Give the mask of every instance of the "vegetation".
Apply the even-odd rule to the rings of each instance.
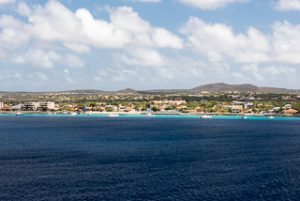
[[[59,106],[58,111],[80,111],[84,110],[102,112],[102,111],[111,112],[117,108],[118,111],[135,111],[142,112],[150,109],[155,112],[162,111],[172,111],[176,110],[182,112],[190,112],[219,113],[223,114],[232,112],[263,113],[268,113],[276,108],[275,113],[283,113],[285,109],[285,105],[290,104],[294,110],[300,111],[300,94],[290,94],[286,93],[282,94],[270,93],[262,93],[244,92],[240,93],[236,92],[229,93],[176,93],[176,92],[171,94],[148,93],[138,94],[98,94],[78,94],[74,93],[66,94],[38,94],[23,93],[17,94],[0,94],[0,102],[4,102],[6,107],[1,110],[10,111],[12,107],[21,103],[50,101],[54,102]],[[244,105],[239,110],[232,106],[235,102],[248,103],[252,103],[253,107],[248,108]],[[40,108],[41,111],[46,111],[48,108]],[[22,108],[26,110],[31,108]],[[115,108],[106,106],[114,106]]]

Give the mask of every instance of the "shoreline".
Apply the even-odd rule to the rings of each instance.
[[[35,112],[29,111],[8,112],[0,111],[0,115],[5,116],[5,115],[12,116],[32,116],[36,115],[41,116],[68,116],[89,117],[87,116],[96,117],[152,117],[189,117],[207,119],[216,118],[214,119],[223,118],[229,118],[231,117],[235,119],[263,118],[268,119],[277,118],[294,119],[300,119],[300,115],[294,115],[294,116],[279,114],[242,114],[228,113],[224,114],[218,113],[191,113],[169,112],[88,112],[84,113],[68,112],[43,112],[33,111]]]

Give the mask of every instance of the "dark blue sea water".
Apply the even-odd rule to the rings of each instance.
[[[223,120],[182,119],[170,118],[159,119],[151,118],[107,118],[85,117],[0,117],[0,200],[22,200],[26,201],[33,200],[163,200],[185,201],[198,200],[241,200],[245,201],[262,200],[300,200],[300,121],[263,121]]]

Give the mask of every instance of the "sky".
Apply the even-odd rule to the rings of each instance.
[[[0,91],[53,91],[77,89],[90,89],[115,90],[127,88],[141,89],[167,89],[190,88],[209,83],[222,82],[233,84],[251,83],[260,86],[282,87],[300,89],[300,0],[0,0]]]

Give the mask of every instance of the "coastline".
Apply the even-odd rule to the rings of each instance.
[[[279,114],[240,114],[228,113],[224,114],[216,113],[190,113],[168,112],[88,112],[84,113],[66,112],[39,112],[35,111],[13,112],[0,112],[0,116],[33,116],[68,117],[126,117],[131,117],[135,118],[139,117],[141,118],[145,117],[152,118],[184,118],[215,119],[231,119],[236,120],[240,119],[247,120],[269,120],[273,119],[278,120],[285,120],[283,119],[292,120],[300,120],[300,115],[291,116]]]

